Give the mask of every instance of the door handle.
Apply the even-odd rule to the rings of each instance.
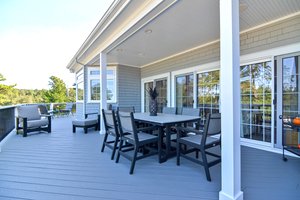
[[[279,115],[279,119],[282,119],[282,115]]]

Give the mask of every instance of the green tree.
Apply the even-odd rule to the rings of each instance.
[[[8,85],[2,84],[0,83],[0,105],[7,105],[12,104],[12,99],[8,97],[11,95],[14,94],[15,88],[14,90],[15,85]],[[0,74],[0,82],[6,81],[4,80],[6,80],[2,74]]]
[[[51,103],[51,102],[55,102],[59,103],[66,102],[69,100],[67,94],[67,89],[66,85],[63,81],[63,80],[55,76],[51,76],[49,82],[50,88],[49,90],[45,92],[45,98],[46,102]]]
[[[74,88],[69,88],[68,92],[69,90],[68,97],[68,102],[75,102],[76,100],[76,89]]]

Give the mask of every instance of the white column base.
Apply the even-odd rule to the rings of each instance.
[[[105,130],[100,130],[99,133],[101,135],[105,134]]]
[[[237,195],[233,196],[235,197],[229,195],[222,191],[220,191],[219,194],[219,200],[243,200],[243,192],[241,191],[239,191]]]

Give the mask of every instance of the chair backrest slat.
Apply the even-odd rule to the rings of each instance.
[[[167,114],[174,114],[175,116],[176,112],[176,107],[163,107],[162,113]]]
[[[200,116],[200,108],[184,108],[186,107],[182,108],[182,113],[180,114],[184,115],[195,116]]]
[[[137,130],[136,126],[135,125],[134,117],[133,116],[133,112],[127,113],[129,112],[123,112],[117,111],[117,115],[120,132],[121,136],[124,136],[125,133],[133,135],[135,141],[138,141]]]
[[[110,129],[115,129],[115,132],[118,136],[119,134],[116,118],[115,113],[113,110],[106,110],[102,109],[103,118],[105,126],[106,131],[108,131]]]
[[[133,112],[134,114],[135,110],[134,106],[129,106],[127,107],[117,107],[117,111],[124,112]]]
[[[219,113],[211,113],[213,114],[208,114],[205,125],[204,130],[204,132],[201,143],[205,144],[206,142],[206,138],[210,136],[221,134],[221,114]]]

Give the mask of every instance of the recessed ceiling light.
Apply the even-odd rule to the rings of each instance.
[[[151,34],[152,32],[152,30],[150,29],[146,29],[145,32],[147,34]]]
[[[145,56],[145,54],[141,52],[140,53],[139,51],[138,56],[142,56],[140,57]]]

